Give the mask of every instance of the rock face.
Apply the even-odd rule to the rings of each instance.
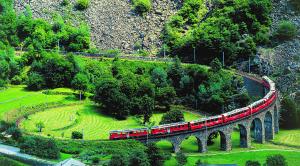
[[[72,0],[70,5],[66,7],[60,5],[63,0],[15,0],[15,8],[19,11],[24,9],[25,5],[29,4],[33,12],[33,16],[36,18],[43,18],[48,19],[52,17],[53,13],[57,13],[62,15],[66,15],[66,13],[70,13],[71,19],[78,20],[84,20],[90,25],[92,34],[92,40],[97,47],[101,49],[119,49],[130,54],[136,47],[142,47],[145,49],[155,52],[162,43],[160,36],[164,26],[165,21],[179,9],[182,4],[181,0],[152,0],[152,10],[143,16],[137,15],[132,9],[131,2],[127,0],[91,0],[89,8],[84,11],[77,11],[74,7],[77,1]]]
[[[287,41],[280,41],[277,45],[272,48],[263,48],[259,49],[259,55],[261,59],[265,62],[263,66],[267,68],[271,65],[272,67],[271,71],[277,75],[277,79],[276,82],[279,89],[283,92],[294,92],[300,89],[299,85],[297,85],[297,76],[300,72],[300,16],[300,12],[296,12],[296,11],[293,7],[288,0],[273,0],[273,10],[271,15],[272,21],[271,29],[271,33],[275,32],[277,28],[279,23],[284,20],[288,20],[292,22],[297,26],[299,31],[298,36],[291,40]]]

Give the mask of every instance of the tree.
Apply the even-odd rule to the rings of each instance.
[[[221,70],[222,69],[222,65],[218,58],[215,58],[210,64],[211,69],[213,72],[217,72]]]
[[[300,116],[298,116],[300,113],[298,112],[296,103],[289,97],[284,97],[282,101],[281,102],[281,109],[282,107],[281,116],[281,121],[280,121],[283,128],[290,129],[297,128],[295,127],[299,126],[298,124],[299,121],[298,117],[300,117]]]
[[[257,161],[248,160],[245,165],[246,166],[261,166],[261,164]]]
[[[151,117],[153,113],[154,107],[155,106],[154,103],[154,99],[146,95],[142,97],[141,100],[140,105],[140,109],[143,113],[144,117],[144,119],[143,123],[146,124],[144,123],[149,122]]]
[[[285,157],[279,154],[276,155],[268,156],[266,161],[266,165],[269,166],[286,166],[288,165],[286,161]]]
[[[146,152],[148,155],[149,161],[151,166],[162,166],[164,161],[164,157],[162,152],[160,150],[154,143],[151,143],[147,145],[147,149]]]
[[[174,88],[169,86],[168,87],[160,88],[158,88],[156,93],[155,100],[158,105],[163,106],[165,107],[168,112],[170,109],[170,105],[173,104],[174,101],[176,97],[176,93]]]
[[[83,139],[83,134],[82,133],[77,131],[73,131],[72,134],[72,139]]]
[[[128,164],[128,157],[122,154],[116,153],[118,154],[113,154],[111,159],[108,164],[110,166],[128,166],[129,162]]]
[[[167,76],[168,78],[166,71],[163,69],[158,67],[154,69],[151,73],[151,78],[152,84],[153,82],[156,86],[157,87],[161,87],[159,88],[167,86]]]
[[[150,166],[149,160],[147,155],[143,150],[137,149],[139,150],[134,150],[129,157],[129,166]]]
[[[175,157],[179,166],[182,166],[186,164],[187,162],[187,158],[184,153],[180,151],[181,152],[176,153],[176,156]]]
[[[120,86],[118,81],[114,78],[104,78],[97,82],[96,84],[94,100],[97,103],[102,104],[102,105],[108,113],[114,116],[119,119],[124,119],[128,116],[129,112],[129,108],[130,102],[126,95],[120,92]]]
[[[27,82],[26,80],[27,88],[30,90],[40,90],[45,87],[45,83],[46,84],[44,79],[43,76],[35,72],[31,72],[28,77]]]
[[[172,110],[168,112],[163,115],[161,120],[160,124],[166,124],[178,122],[184,122],[184,115],[182,111],[178,110]]]
[[[45,126],[43,122],[41,121],[40,121],[36,123],[36,126],[38,130],[38,132],[42,132],[42,129],[46,127]]]
[[[180,88],[180,81],[184,73],[184,71],[181,65],[181,63],[179,59],[180,58],[175,58],[175,60],[173,64],[169,66],[168,71],[167,70],[168,77],[171,81],[173,86],[176,90]]]
[[[85,74],[81,73],[79,73],[73,78],[75,79],[73,79],[71,84],[74,89],[79,91],[80,95],[80,101],[82,98],[82,93],[84,96],[84,92],[88,89],[88,83],[89,85],[88,78]]]

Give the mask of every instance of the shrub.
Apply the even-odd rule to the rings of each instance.
[[[88,8],[89,6],[90,1],[88,0],[77,0],[77,5],[76,6],[78,10],[84,10]]]
[[[152,4],[151,5],[151,0],[134,0],[132,1],[133,5],[133,9],[140,14],[142,14],[146,12],[150,11]]]
[[[277,155],[268,156],[266,161],[266,165],[269,166],[287,166],[287,163],[285,157],[279,154]]]
[[[295,24],[289,21],[283,21],[279,24],[276,34],[277,38],[281,40],[288,40],[294,38],[297,34],[297,28]]]
[[[47,139],[40,137],[25,137],[24,140],[25,141],[21,143],[20,148],[22,153],[25,153],[38,156],[39,157],[51,159],[58,159],[60,156],[60,151],[54,139]]]
[[[175,157],[179,166],[182,166],[186,164],[187,162],[187,158],[185,154],[180,151],[181,152],[176,153],[176,157]]]
[[[43,79],[42,75],[39,74],[34,72],[31,72],[28,77],[27,81],[26,85],[27,83],[27,88],[30,90],[41,90],[45,85],[46,84],[44,78]]]
[[[73,131],[72,134],[72,139],[83,139],[83,134],[82,133],[77,131]]]
[[[248,160],[245,165],[246,166],[261,166],[261,164],[257,161]]]
[[[291,4],[294,6],[296,10],[300,11],[300,1],[298,0],[290,0]]]
[[[12,137],[14,140],[18,140],[22,137],[22,133],[20,129],[16,127],[10,127],[7,131],[7,133],[12,135]]]
[[[70,4],[70,1],[68,0],[63,0],[61,4],[62,6],[66,6]]]
[[[0,165],[3,166],[22,166],[25,165],[21,163],[11,159],[1,156],[0,159]]]
[[[20,85],[22,82],[22,78],[19,76],[18,75],[14,76],[11,80],[11,83],[15,85]]]
[[[184,120],[184,115],[182,111],[178,110],[172,110],[163,115],[162,119],[161,120],[160,124],[165,124],[179,122],[183,122]]]

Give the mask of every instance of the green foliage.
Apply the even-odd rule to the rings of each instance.
[[[182,152],[181,151],[177,153],[176,152],[176,157],[175,157],[177,161],[178,166],[182,166],[186,164],[187,163],[187,159],[186,155]]]
[[[22,142],[20,146],[22,154],[23,153],[25,153],[33,155],[44,158],[53,159],[58,159],[60,155],[60,151],[56,143],[53,139],[47,139],[39,137],[25,137],[24,142]]]
[[[300,110],[299,106],[292,98],[288,97],[284,97],[282,101],[281,102],[281,110],[282,108],[281,115],[281,119],[280,124],[281,122],[281,127],[288,129],[299,128],[300,128],[299,120],[300,118]]]
[[[29,72],[29,79],[27,83],[29,89],[32,89],[36,88],[36,90],[46,87],[49,88],[66,87],[70,87],[71,82],[77,71],[76,70],[75,65],[76,67],[76,62],[71,59],[62,56],[56,53],[44,53],[38,58],[40,58],[38,61],[34,60],[31,66],[31,68]],[[37,83],[40,83],[40,86],[37,86]],[[31,85],[34,85],[33,88],[31,88]]]
[[[148,153],[146,153],[142,150],[134,150],[129,157],[129,166],[150,166],[149,160],[147,154]]]
[[[46,84],[44,79],[42,75],[35,72],[31,72],[28,77],[26,84],[27,84],[27,88],[30,90],[40,90],[44,88]]]
[[[153,83],[158,87],[163,87],[167,86],[168,82],[167,84],[167,76],[168,76],[165,70],[161,68],[156,68],[152,71],[151,75],[151,79],[152,83]]]
[[[222,69],[222,65],[218,58],[215,58],[210,64],[211,68],[213,72],[217,72],[221,70]]]
[[[71,85],[74,89],[79,91],[80,93],[80,101],[81,99],[82,92],[84,94],[85,91],[87,91],[89,85],[89,81],[87,76],[86,75],[82,73],[77,73],[79,74],[76,74],[71,83]]]
[[[146,152],[149,158],[150,165],[153,166],[162,166],[164,162],[164,155],[161,151],[154,143],[151,143],[147,145],[147,149]]]
[[[184,60],[189,61],[193,59],[194,47],[196,51],[196,62],[207,64],[224,52],[226,56],[226,64],[230,64],[235,60],[240,59],[244,59],[256,53],[256,44],[266,44],[269,40],[269,34],[268,36],[270,22],[271,2],[270,0],[253,0],[241,1],[237,0],[229,1],[214,1],[213,9],[209,13],[206,5],[206,1],[202,0],[186,0],[182,7],[174,16],[170,17],[169,21],[166,23],[163,36],[165,42],[170,49],[170,53],[174,55],[179,55]]]
[[[257,161],[248,160],[245,165],[246,166],[261,166],[261,164]]]
[[[21,137],[22,139],[22,133],[20,129],[16,127],[13,126],[13,127],[8,128],[7,133],[12,135],[12,137],[13,139],[18,141],[18,139],[19,141]]]
[[[52,20],[53,24],[41,19],[33,19],[31,11],[28,5],[25,10],[19,14],[16,14],[13,7],[13,1],[9,0],[10,1],[0,1],[0,6],[3,6],[3,14],[0,15],[0,41],[7,45],[11,45],[15,47],[27,48],[33,50],[40,52],[45,49],[53,49],[57,47],[59,41],[59,47],[65,50],[70,51],[83,51],[89,49],[90,39],[90,33],[89,29],[87,25],[81,24],[75,27],[69,23],[65,23],[63,19],[59,16]],[[66,4],[69,1],[64,0],[62,4]]]
[[[300,2],[297,0],[292,0],[290,1],[293,6],[294,6],[296,10],[300,11]]]
[[[68,0],[63,0],[61,3],[62,6],[66,6],[70,4],[70,1]]]
[[[111,159],[108,165],[111,166],[127,166],[128,164],[128,160],[126,156],[122,154],[118,153],[117,154],[113,154]]]
[[[184,116],[182,111],[178,110],[172,110],[164,114],[160,123],[161,124],[166,124],[178,122],[184,122]]]
[[[72,139],[83,139],[83,134],[82,133],[77,131],[73,131],[72,134]]]
[[[22,166],[25,165],[21,163],[16,161],[17,160],[13,160],[2,156],[0,158],[0,165],[7,166]]]
[[[269,166],[286,166],[288,165],[286,161],[285,157],[279,154],[277,155],[268,156],[266,161],[266,165]]]
[[[157,105],[162,106],[164,106],[168,112],[170,109],[170,105],[174,103],[174,99],[176,98],[176,92],[174,88],[169,86],[161,88],[159,88],[157,89],[156,93],[155,100],[157,104]]]
[[[293,23],[289,21],[282,21],[278,26],[277,32],[276,33],[276,37],[280,40],[288,40],[293,38],[297,35],[298,31],[296,25]]]
[[[143,14],[150,11],[152,7],[152,5],[151,0],[132,0],[133,8],[137,13],[142,14]]]
[[[88,8],[90,3],[90,0],[77,0],[76,8],[79,10],[84,10]]]
[[[36,126],[39,132],[42,132],[42,129],[45,128],[45,124],[41,121],[39,122],[38,123],[37,121]]]
[[[96,84],[96,89],[94,98],[95,102],[102,104],[106,111],[112,115],[119,119],[125,119],[129,113],[128,104],[129,106],[129,101],[127,97],[121,92],[120,85],[119,85],[117,80],[113,78],[104,78]]]

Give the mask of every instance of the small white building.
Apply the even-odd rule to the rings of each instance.
[[[62,161],[55,165],[56,166],[87,166],[85,164],[79,161],[72,158],[68,158],[70,159],[67,159],[63,161]]]

